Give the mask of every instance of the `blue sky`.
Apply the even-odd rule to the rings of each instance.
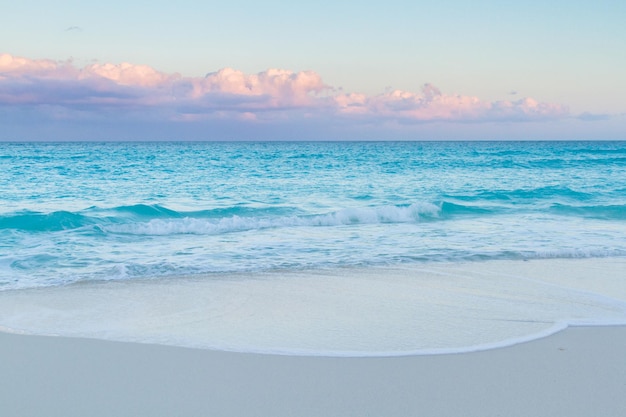
[[[316,2],[240,1],[225,2],[165,1],[138,2],[24,1],[0,4],[4,24],[0,25],[0,95],[0,120],[6,129],[0,140],[40,137],[77,138],[95,134],[131,139],[179,137],[186,139],[360,139],[571,139],[626,139],[626,1],[536,1],[518,2],[449,0],[436,2],[397,1],[374,2],[320,1]],[[211,85],[199,82],[208,74],[217,74],[226,67],[235,70],[240,83],[257,86],[251,93],[217,75]],[[145,66],[165,77],[145,83],[136,77],[146,73]],[[105,65],[119,66],[128,62],[125,79]],[[101,97],[104,89],[116,99],[95,101],[94,90]],[[432,86],[438,95],[428,98],[424,85]],[[180,92],[192,87],[196,93],[182,97]],[[106,87],[96,81],[97,76],[111,81]],[[268,68],[291,72],[269,75]],[[306,83],[297,75],[307,71]],[[122,100],[140,94],[144,99]],[[162,91],[177,91],[167,98]],[[227,95],[228,106],[220,108]]]

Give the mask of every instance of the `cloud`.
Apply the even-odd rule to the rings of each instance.
[[[55,72],[64,66],[62,62],[45,59],[33,60],[21,57],[17,57],[7,54],[0,54],[0,77],[17,77],[29,75],[36,77]],[[69,61],[65,63],[69,65]]]
[[[74,111],[85,117],[103,118],[103,109],[110,114],[118,110],[127,118],[133,115],[181,123],[221,119],[249,123],[288,123],[292,127],[297,120],[306,120],[314,124],[324,123],[338,125],[406,125],[436,122],[466,123],[517,122],[561,119],[569,117],[568,108],[562,105],[540,102],[530,97],[512,101],[485,101],[473,96],[447,94],[431,84],[423,84],[418,92],[387,89],[379,95],[368,95],[356,92],[347,92],[324,83],[320,75],[313,71],[295,72],[283,69],[271,69],[255,74],[246,74],[233,68],[224,68],[201,77],[185,77],[176,73],[164,73],[146,65],[97,63],[78,68],[70,61],[57,61],[46,59],[31,59],[0,53],[0,109],[8,107],[47,111],[50,116],[61,114],[68,119]]]
[[[341,94],[335,97],[339,111],[348,114],[405,122],[429,122],[440,121],[463,122],[525,121],[555,119],[561,118],[568,115],[567,107],[560,105],[539,102],[531,98],[527,98],[514,101],[501,101],[491,102],[481,101],[478,97],[470,96],[441,94],[440,90],[430,84],[424,84],[421,94],[397,90],[389,92],[376,96],[366,96],[362,94]]]

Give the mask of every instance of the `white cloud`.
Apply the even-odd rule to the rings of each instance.
[[[67,109],[62,112],[65,116],[73,110],[97,114],[103,107],[114,113],[116,108],[124,112],[131,111],[181,123],[217,118],[252,123],[268,121],[307,119],[323,122],[348,124],[352,121],[373,123],[404,124],[435,122],[487,122],[549,120],[570,117],[567,107],[526,98],[513,101],[484,101],[474,96],[446,94],[431,84],[424,84],[419,92],[390,90],[378,95],[367,95],[356,92],[347,93],[324,83],[319,74],[313,71],[294,72],[282,69],[271,69],[255,74],[246,74],[233,68],[224,68],[201,77],[184,77],[179,74],[164,73],[146,65],[98,63],[78,68],[70,61],[35,60],[0,53],[0,108],[8,106],[36,108],[46,106]]]

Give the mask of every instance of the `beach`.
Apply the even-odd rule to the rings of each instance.
[[[4,191],[0,216],[0,417],[248,416],[271,417],[417,416],[492,417],[626,416],[626,204],[626,147],[624,142],[499,142],[147,142],[7,143],[0,146],[0,185]]]
[[[434,417],[545,416],[626,416],[626,327],[609,327],[572,327],[548,337],[507,347],[471,353],[393,357],[338,358],[252,354],[75,338],[0,334],[0,402],[3,416],[37,417],[110,416],[317,416],[430,416]]]

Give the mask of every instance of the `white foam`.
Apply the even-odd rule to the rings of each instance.
[[[383,268],[354,269],[350,268],[250,275],[236,274],[190,278],[119,281],[75,284],[62,287],[0,292],[0,327],[18,332],[86,337],[236,351],[305,355],[344,356],[388,356],[464,352],[504,346],[546,336],[571,325],[603,325],[626,324],[626,258],[609,259],[513,261]]]
[[[408,206],[385,206],[366,208],[357,208],[343,209],[326,214],[307,216],[289,216],[273,218],[232,216],[217,219],[197,218],[188,217],[180,219],[153,219],[147,222],[101,226],[103,230],[115,233],[124,233],[142,235],[157,235],[190,234],[210,235],[242,231],[283,227],[316,226],[334,226],[354,224],[403,223],[419,221],[420,215],[437,216],[441,210],[439,206],[428,203],[421,203]]]

